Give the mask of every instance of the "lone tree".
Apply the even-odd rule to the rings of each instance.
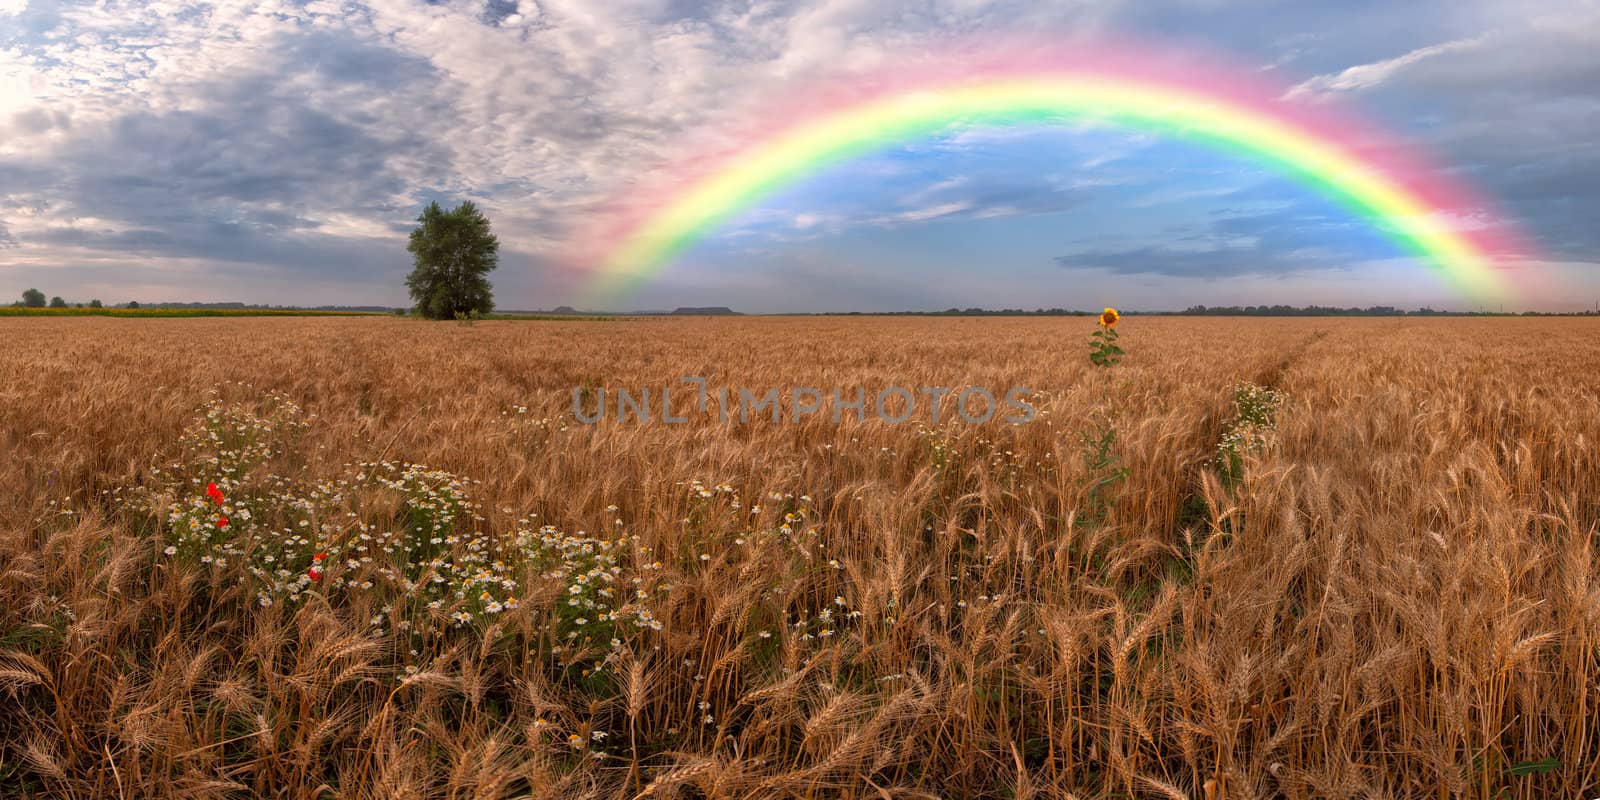
[[[488,313],[493,309],[492,288],[485,275],[497,267],[498,240],[490,231],[490,221],[469,201],[447,212],[434,201],[418,217],[419,226],[411,232],[407,250],[413,254],[415,267],[407,278],[407,285],[420,315],[429,319],[453,319]]]
[[[66,302],[62,297],[57,296],[51,298],[49,306],[51,308],[64,308],[68,307]]]
[[[35,288],[31,288],[23,292],[22,297],[24,306],[32,308],[43,308],[46,304],[46,298],[44,294]]]

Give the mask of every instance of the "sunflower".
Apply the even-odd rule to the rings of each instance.
[[[1120,315],[1118,311],[1107,306],[1099,317],[1099,324],[1104,327],[1111,328],[1115,326],[1120,319]]]

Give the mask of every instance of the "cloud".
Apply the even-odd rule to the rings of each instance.
[[[1297,99],[1337,99],[1409,134],[1461,178],[1484,188],[1550,252],[1588,263],[1600,244],[1590,211],[1600,203],[1600,15],[1579,4],[1545,0],[1512,11],[1487,0],[1352,7],[1335,3],[1085,0],[1059,5],[1013,0],[714,0],[340,0],[236,2],[229,0],[145,0],[101,6],[0,1],[0,280],[42,269],[160,288],[206,276],[212,296],[268,285],[271,274],[351,292],[348,301],[399,297],[396,276],[407,268],[403,236],[422,202],[472,199],[489,211],[506,250],[503,284],[525,294],[511,304],[551,305],[572,281],[560,259],[602,210],[694,152],[729,144],[750,115],[787,88],[827,73],[890,67],[907,52],[933,58],[950,38],[981,40],[1013,31],[1047,32],[1063,44],[1110,28],[1235,50],[1240,61],[1304,78],[1290,91]],[[1238,207],[1251,199],[1230,189],[1246,177],[1218,173],[1212,185],[1148,136],[1118,134],[1091,126],[1077,151],[1015,130],[973,129],[884,158],[781,208],[754,209],[738,229],[740,244],[774,253],[855,229],[914,239],[982,219],[1007,218],[1034,238],[994,257],[997,263],[1077,248],[1065,257],[1172,275],[1273,273],[1364,254],[1361,247],[1325,254],[1335,222],[1280,219],[1185,230],[1203,242],[1161,239],[1181,209]],[[1060,156],[1046,164],[984,156],[1030,151]],[[1283,202],[1285,190],[1275,186],[1257,200]]]
[[[1446,54],[1468,52],[1482,48],[1492,39],[1491,35],[1473,37],[1415,49],[1402,55],[1376,62],[1353,66],[1331,75],[1321,75],[1306,80],[1292,87],[1285,96],[1290,99],[1369,89],[1383,83],[1409,67],[1425,60]]]
[[[702,142],[687,132],[718,130],[719,118],[737,115],[772,87],[819,69],[878,62],[896,46],[986,24],[995,10],[1025,3],[833,1],[794,6],[649,2],[602,4],[567,0],[418,3],[413,0],[372,0],[366,3],[240,4],[152,0],[120,7],[115,15],[71,6],[38,21],[33,34],[0,39],[0,84],[20,107],[0,109],[0,173],[20,179],[0,186],[0,212],[26,207],[36,212],[14,222],[12,235],[26,248],[66,245],[148,258],[211,255],[226,262],[295,257],[338,267],[361,239],[389,234],[409,221],[421,197],[476,200],[490,212],[504,241],[529,249],[555,249],[582,219],[632,181]]]
[[[1079,248],[1054,258],[1055,265],[1071,269],[1100,269],[1120,274],[1142,274],[1192,278],[1255,275],[1285,276],[1309,271],[1336,269],[1387,254],[1389,246],[1380,232],[1344,217],[1291,205],[1270,211],[1223,210],[1204,224],[1173,225],[1155,234],[1146,233],[1121,247],[1101,236],[1086,237],[1076,242]]]
[[[1600,68],[1600,10],[1584,4],[1546,4],[1528,7],[1525,18],[1496,18],[1494,31],[1410,51],[1400,56],[1309,79],[1295,88],[1304,97],[1342,93],[1360,94],[1364,105],[1412,131],[1412,139],[1457,179],[1481,191],[1491,206],[1525,233],[1542,256],[1565,261],[1592,260],[1600,247],[1600,228],[1592,223],[1592,209],[1600,206]]]
[[[1183,249],[1160,244],[1123,250],[1112,249],[1090,250],[1055,258],[1059,266],[1071,269],[1101,269],[1120,274],[1147,274],[1181,277],[1209,277],[1251,275],[1280,275],[1328,267],[1326,258],[1313,251],[1298,258],[1295,252],[1273,252],[1254,246],[1227,246],[1199,249]]]
[[[402,109],[381,95],[427,75],[426,65],[388,50],[315,31],[301,37],[267,36],[259,43],[271,51],[249,71],[189,83],[181,103],[123,107],[118,114],[90,113],[97,125],[71,125],[63,113],[33,108],[18,115],[25,135],[62,130],[67,134],[44,145],[50,158],[0,157],[0,175],[9,175],[6,202],[37,210],[15,226],[14,237],[28,246],[59,246],[116,253],[130,259],[204,257],[218,262],[275,264],[286,270],[361,269],[373,259],[357,257],[366,240],[388,235],[409,214],[409,196],[418,182],[413,163],[449,156],[410,125],[382,125]],[[360,94],[362,101],[340,104],[339,98]]]
[[[920,222],[945,217],[973,209],[973,204],[968,202],[952,202],[900,212],[881,219],[891,223]]]
[[[1081,205],[1092,195],[1092,187],[1062,180],[1038,177],[1030,181],[997,169],[992,173],[968,173],[941,180],[912,192],[899,200],[900,210],[885,214],[865,215],[870,224],[885,227],[895,227],[941,220],[989,219],[1059,213]]]

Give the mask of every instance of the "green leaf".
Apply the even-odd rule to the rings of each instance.
[[[1564,765],[1562,761],[1554,758],[1537,761],[1524,761],[1508,767],[1506,771],[1511,775],[1520,777],[1535,774],[1551,772],[1561,769]]]

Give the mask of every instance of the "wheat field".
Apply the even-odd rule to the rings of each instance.
[[[1600,321],[1589,319],[1123,319],[1121,364],[1097,369],[1085,357],[1092,318],[808,318],[435,323],[389,318],[0,319],[0,797],[371,798],[1576,798],[1600,793]],[[743,421],[690,411],[684,423],[576,419],[572,396],[686,385],[688,375],[715,387],[1029,387],[1038,415],[1026,423],[802,417]],[[1277,398],[1265,423],[1241,429],[1240,386]]]

